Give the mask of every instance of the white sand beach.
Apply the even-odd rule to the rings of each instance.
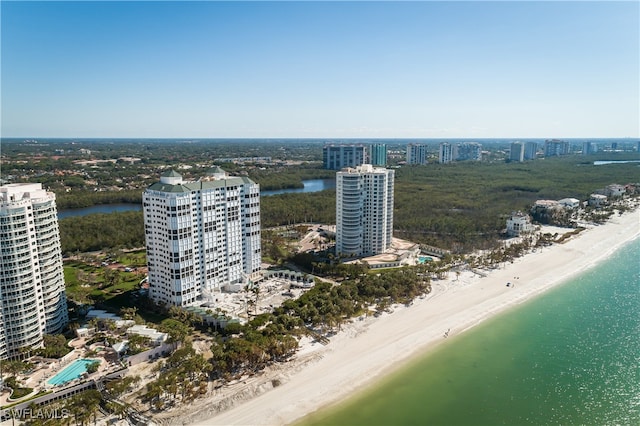
[[[225,411],[217,412],[222,395],[218,394],[194,403],[179,417],[168,420],[173,424],[222,425],[272,425],[289,424],[316,410],[342,400],[446,340],[443,335],[448,329],[450,337],[464,332],[480,322],[527,300],[565,281],[572,276],[605,259],[620,246],[640,236],[640,211],[636,209],[621,216],[616,214],[605,225],[592,226],[561,244],[555,244],[520,258],[500,269],[488,271],[485,278],[467,271],[457,277],[453,272],[447,280],[434,281],[432,294],[423,299],[417,299],[412,306],[396,308],[394,312],[380,317],[354,321],[333,337],[328,345],[305,349],[292,361],[247,382],[246,394],[254,391],[258,396],[243,401],[240,396],[231,404],[227,401],[223,406],[236,405]],[[274,378],[280,382],[279,387],[270,386]],[[516,285],[507,287],[507,281]]]

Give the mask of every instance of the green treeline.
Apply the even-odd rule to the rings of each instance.
[[[88,191],[77,191],[66,193],[56,193],[56,203],[58,210],[62,210],[88,207],[101,204],[117,204],[122,203],[141,204],[142,198],[142,190],[123,190],[121,191],[104,191],[100,192]]]
[[[319,168],[309,168],[277,167],[275,168],[255,168],[250,170],[248,174],[251,179],[260,185],[260,190],[272,190],[296,188],[303,188],[303,180],[318,179],[335,179],[335,171],[327,170]]]
[[[514,210],[528,211],[536,200],[545,199],[557,200],[570,197],[585,201],[591,193],[612,183],[624,184],[638,181],[638,166],[632,163],[594,166],[592,158],[587,161],[582,157],[572,156],[543,159],[524,163],[458,163],[420,167],[404,167],[396,171],[394,220],[394,234],[399,237],[461,252],[467,252],[476,248],[488,248],[505,226],[506,217]]]
[[[125,212],[117,212],[106,214],[96,214],[84,216],[64,218],[59,221],[60,235],[63,255],[78,252],[97,251],[112,248],[132,248],[141,247],[145,245],[143,216],[141,211],[129,211]]]
[[[638,166],[633,163],[594,166],[592,157],[587,162],[582,156],[541,159],[525,163],[460,163],[398,168],[395,181],[394,236],[461,252],[490,247],[505,226],[506,217],[514,210],[528,211],[536,200],[574,197],[584,202],[593,191],[612,183],[624,184],[639,181]],[[63,252],[88,251],[106,248],[139,247],[144,245],[142,212],[126,212],[126,219],[108,214],[60,220]],[[263,228],[306,222],[335,224],[335,189],[312,193],[292,193],[261,197],[261,218]],[[276,186],[279,178],[285,186],[303,179],[324,177],[328,171],[316,169],[296,170],[279,174],[271,171],[255,178]],[[140,202],[141,191],[120,191],[112,195],[114,202]],[[59,197],[59,201],[66,203],[77,196],[77,203],[83,206],[99,203],[84,201],[84,196],[70,194]],[[99,199],[104,203],[106,193],[86,193],[86,200]],[[129,195],[136,201],[128,200]]]

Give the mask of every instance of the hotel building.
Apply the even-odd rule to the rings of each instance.
[[[60,334],[68,322],[68,315],[55,194],[44,190],[40,183],[19,183],[0,186],[0,253],[2,261],[0,271],[0,359],[20,357],[23,352],[42,347],[44,334]]]
[[[178,306],[187,306],[208,300],[214,292],[240,289],[248,280],[257,276],[261,265],[260,196],[259,185],[245,177],[230,177],[217,166],[199,181],[184,181],[181,175],[173,171],[163,173],[159,182],[148,187],[143,194],[143,207],[149,279],[149,295],[156,303]]]
[[[427,145],[423,144],[417,144],[411,143],[407,145],[406,156],[406,160],[407,164],[412,165],[423,165],[427,164]]]
[[[365,164],[355,168],[351,168],[340,171],[336,176],[336,254],[342,256],[369,256],[382,253],[390,247],[393,233],[394,175],[394,171],[381,168],[375,168],[371,165]]]
[[[355,167],[364,164],[366,160],[366,147],[362,144],[328,144],[323,147],[323,165],[325,169],[334,170],[340,170],[347,167]]]

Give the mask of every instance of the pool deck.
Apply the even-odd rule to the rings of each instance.
[[[88,358],[100,360],[100,365],[97,372],[89,375],[89,378],[100,377],[110,369],[110,365],[104,358],[97,356],[87,357],[84,348],[85,340],[81,338],[72,340],[69,345],[74,349],[61,360],[48,359],[42,362],[40,366],[35,370],[25,375],[19,375],[20,383],[25,387],[34,388],[33,394],[45,390],[52,390],[59,389],[65,386],[78,383],[88,379],[75,379],[60,385],[47,384],[47,381],[63,370],[76,360],[84,358]],[[12,404],[18,401],[9,401],[9,392],[2,392],[0,395],[0,406]],[[28,396],[17,400],[19,401],[28,398]]]

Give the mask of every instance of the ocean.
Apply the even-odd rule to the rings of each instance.
[[[467,332],[456,336],[388,378],[337,406],[322,410],[304,419],[300,424],[309,425],[640,425],[640,238],[623,247],[605,261],[538,297],[489,320]]]

